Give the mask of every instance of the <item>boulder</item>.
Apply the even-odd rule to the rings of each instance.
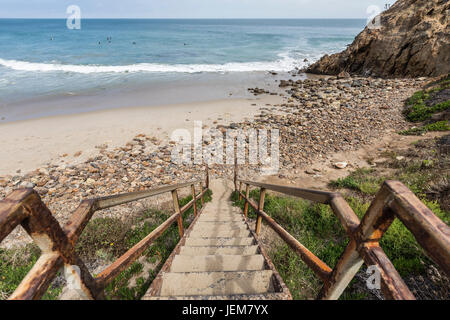
[[[450,29],[448,25],[450,2],[445,0],[398,0],[390,9],[380,14],[379,27],[367,26],[343,52],[331,55],[326,55],[308,68],[306,72],[319,74],[338,75],[344,72],[366,76],[393,77],[433,77],[448,74],[450,70]]]

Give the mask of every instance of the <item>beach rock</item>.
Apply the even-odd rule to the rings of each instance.
[[[389,10],[385,11],[376,19],[374,24],[370,24],[357,36],[354,41],[345,51],[332,55],[326,55],[307,69],[309,73],[336,75],[345,72],[366,76],[399,77],[440,76],[450,72],[450,30],[448,24],[450,2],[441,0],[398,0]]]
[[[333,164],[335,165],[334,166],[339,169],[345,169],[348,165],[348,163],[346,162],[337,162]]]
[[[23,188],[34,188],[35,186],[35,184],[31,182],[23,181],[24,182],[20,183],[20,187]]]
[[[350,74],[349,73],[345,71],[341,71],[337,76],[337,79],[345,79],[350,78]]]
[[[88,178],[85,183],[90,186],[95,184],[95,180],[91,178]]]

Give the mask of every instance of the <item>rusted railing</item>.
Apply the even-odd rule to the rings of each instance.
[[[361,221],[339,193],[318,191],[284,186],[260,183],[238,179],[235,172],[235,188],[239,195],[239,200],[245,199],[244,214],[247,218],[249,204],[257,212],[256,231],[259,235],[262,219],[290,246],[324,283],[317,299],[338,299],[356,274],[363,263],[369,266],[375,265],[380,273],[382,292],[387,299],[416,299],[410,291],[378,243],[395,218],[399,219],[411,232],[432,260],[442,268],[446,274],[450,276],[450,228],[430,211],[408,188],[398,181],[385,181]],[[316,202],[330,205],[333,211],[341,223],[350,239],[348,244],[333,270],[306,248],[271,218],[264,210],[264,201],[266,189]],[[249,197],[250,186],[258,187],[260,191],[259,203],[255,204]],[[241,191],[244,184],[245,194]]]
[[[65,267],[65,274],[72,274],[71,281],[78,286],[83,299],[104,299],[104,289],[109,283],[143,254],[146,249],[174,223],[177,221],[180,239],[184,234],[182,217],[185,212],[193,206],[194,214],[197,215],[197,202],[200,198],[202,205],[209,186],[208,168],[206,168],[206,185],[200,180],[149,190],[92,199],[82,201],[65,226],[61,227],[50,211],[42,201],[37,192],[32,189],[21,189],[14,191],[0,202],[0,243],[7,236],[19,225],[24,228],[41,250],[42,254],[29,272],[9,298],[10,300],[35,299],[40,299],[45,293],[61,267]],[[93,215],[96,211],[154,196],[171,191],[175,212],[167,220],[124,254],[96,277],[92,276],[84,263],[75,252],[75,247],[79,237]],[[193,199],[181,208],[179,207],[178,190],[186,187],[191,187]],[[195,187],[198,183],[201,191],[196,195]],[[75,270],[76,266],[80,270]]]

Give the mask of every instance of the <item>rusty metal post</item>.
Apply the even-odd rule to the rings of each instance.
[[[249,206],[248,202],[249,196],[250,186],[248,183],[246,186],[246,192],[244,208],[244,215],[247,219],[248,211],[248,204]]]
[[[242,188],[242,182],[240,182],[239,185],[239,201],[243,200],[242,199],[242,194],[241,196]]]
[[[194,214],[196,217],[197,215],[197,202],[196,195],[195,186],[196,185],[192,184],[191,187],[194,204],[193,202]]]
[[[264,202],[265,198],[266,190],[265,188],[261,188],[260,191],[260,196],[258,205],[257,218],[256,226],[255,231],[256,235],[259,235],[261,227],[262,219],[262,217],[260,213],[264,208]]]
[[[234,182],[235,190],[236,192],[238,188],[237,185],[238,170],[237,157],[235,158],[234,173]]]
[[[177,219],[180,238],[183,237],[184,233],[183,222],[182,215],[180,209],[178,195],[177,190],[173,190],[172,193],[173,202],[175,211],[178,215],[178,219]]]

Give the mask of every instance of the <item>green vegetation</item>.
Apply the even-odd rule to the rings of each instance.
[[[400,133],[398,134],[405,135],[422,135],[428,133],[426,132],[441,131],[450,131],[450,126],[449,121],[443,120],[445,121],[440,121],[422,126],[423,127],[414,128],[398,132]]]
[[[148,209],[140,215],[128,221],[123,221],[117,218],[99,218],[91,220],[86,227],[77,243],[76,251],[85,262],[93,262],[100,260],[107,262],[113,261],[132,247],[165,221],[172,214],[153,209]],[[105,292],[108,299],[119,299],[128,300],[139,299],[143,296],[179,240],[178,227],[175,223],[147,249],[144,255],[144,262],[152,266],[152,268],[145,269],[142,260],[135,262],[108,285]],[[13,292],[35,263],[39,257],[40,251],[33,243],[22,248],[12,249],[0,249],[0,299],[5,299]],[[42,299],[57,299],[62,290],[61,286],[52,285]],[[188,228],[192,220],[193,208],[191,208],[183,214],[183,227]],[[180,200],[180,207],[192,200],[191,195]],[[204,197],[205,202],[211,201],[212,193],[209,189]],[[135,277],[134,286],[130,286],[130,281]],[[197,205],[200,210],[201,201],[197,200]]]
[[[442,101],[442,99],[435,99],[439,95],[448,96],[448,91],[450,88],[450,74],[442,79],[431,85],[431,88],[414,93],[412,97],[406,102],[406,107],[404,111],[404,114],[407,120],[411,122],[418,122],[429,121],[434,114],[448,110],[450,107],[450,100]],[[435,122],[428,123],[418,128],[415,128],[399,132],[399,134],[406,135],[421,135],[431,131],[449,131],[450,127],[447,120],[435,120]]]
[[[33,266],[39,257],[40,255],[40,250],[35,244],[29,244],[22,248],[4,249],[0,249],[0,300],[6,299],[9,295],[10,296]],[[54,300],[58,297],[62,290],[63,289],[51,285],[42,298],[44,300]]]
[[[336,188],[345,188],[357,191],[364,194],[370,195],[374,195],[379,190],[380,184],[384,180],[383,177],[379,177],[371,175],[374,169],[366,168],[360,168],[353,172],[348,176],[344,178],[340,178],[330,183],[330,186]]]
[[[447,110],[450,106],[450,101],[446,101],[441,103],[436,104],[432,106],[427,106],[425,103],[426,99],[428,99],[430,95],[422,91],[418,91],[409,101],[413,103],[410,108],[406,112],[406,117],[409,121],[414,122],[419,122],[424,121],[430,119],[433,114]]]
[[[432,100],[436,95],[436,94],[441,92],[450,88],[450,75],[448,75],[435,83],[431,85],[431,88],[414,93],[412,97],[407,100],[406,105],[407,107],[404,112],[407,119],[412,122],[418,122],[423,121],[428,119],[435,113],[439,112],[444,111],[450,107],[450,100],[434,104]]]

